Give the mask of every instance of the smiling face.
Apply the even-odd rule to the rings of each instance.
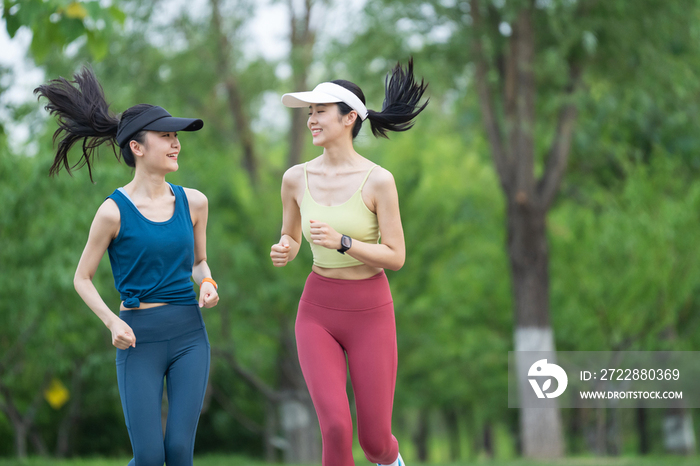
[[[339,140],[352,139],[351,134],[351,129],[357,115],[354,111],[347,115],[340,115],[338,105],[334,103],[327,104],[311,104],[309,107],[309,116],[307,122],[307,126],[310,130],[312,135],[314,145],[324,147]]]
[[[133,140],[130,143],[132,151],[136,159],[137,163],[154,171],[167,173],[177,171],[179,167],[177,161],[181,147],[176,132],[169,132],[147,131],[144,144],[140,144]]]

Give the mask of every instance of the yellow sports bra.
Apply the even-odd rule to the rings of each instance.
[[[379,243],[380,235],[376,214],[370,211],[362,199],[362,189],[370,173],[377,165],[373,166],[367,173],[358,190],[343,204],[332,206],[326,206],[316,203],[311,196],[308,185],[308,179],[305,162],[304,167],[304,175],[306,188],[300,208],[302,223],[302,231],[304,236],[309,243],[312,251],[314,265],[325,268],[339,268],[362,265],[363,263],[347,254],[342,254],[334,249],[329,249],[313,243],[310,236],[310,220],[315,220],[326,223],[339,233],[348,236],[357,241],[375,244]]]

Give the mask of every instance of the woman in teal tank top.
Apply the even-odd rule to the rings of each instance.
[[[285,106],[309,108],[308,126],[314,145],[324,148],[321,155],[307,163],[292,167],[284,174],[282,185],[283,223],[280,241],[271,247],[271,260],[276,267],[282,267],[295,258],[304,235],[313,252],[313,265],[300,300],[295,328],[300,365],[319,419],[323,444],[323,466],[354,466],[352,454],[353,428],[346,390],[346,375],[349,370],[356,403],[359,442],[368,460],[379,465],[404,466],[396,439],[390,430],[397,365],[396,335],[393,302],[384,269],[399,270],[405,262],[405,246],[395,182],[390,172],[366,159],[355,151],[353,143],[365,119],[369,120],[374,136],[387,137],[387,131],[405,131],[412,127],[414,119],[428,104],[418,105],[426,87],[425,82],[415,83],[410,60],[406,70],[398,64],[387,78],[383,108],[378,112],[366,109],[364,95],[356,84],[343,80],[321,83],[313,91],[285,94],[281,101]]]
[[[207,199],[201,192],[166,183],[165,176],[177,170],[181,148],[176,131],[197,131],[204,125],[200,119],[174,118],[161,107],[143,104],[129,108],[118,118],[111,113],[100,86],[91,70],[86,68],[74,76],[73,82],[60,78],[37,88],[34,93],[49,100],[46,109],[58,118],[59,128],[54,137],[60,142],[50,174],[56,174],[63,165],[70,173],[67,155],[74,143],[82,142],[82,165],[87,165],[92,180],[91,160],[97,147],[106,142],[119,147],[121,158],[135,171],[132,181],[109,196],[97,211],[74,277],[75,288],[85,302],[111,332],[112,342],[117,349],[117,377],[124,415],[134,454],[129,466],[192,466],[194,439],[209,374],[210,348],[200,308],[216,306],[218,299],[217,289],[206,260]],[[116,287],[121,296],[120,315],[116,315],[104,301],[91,281],[106,250],[109,254]],[[169,408],[165,437],[160,423],[164,378],[167,382]],[[200,287],[198,300],[193,288],[192,278]]]

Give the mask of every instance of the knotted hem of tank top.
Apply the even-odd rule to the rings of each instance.
[[[139,298],[135,297],[130,297],[123,301],[123,306],[128,309],[135,309],[140,307],[140,302]]]

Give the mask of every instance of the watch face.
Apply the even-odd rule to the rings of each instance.
[[[350,237],[343,235],[341,239],[341,245],[345,248],[350,248],[351,246],[351,241]]]

